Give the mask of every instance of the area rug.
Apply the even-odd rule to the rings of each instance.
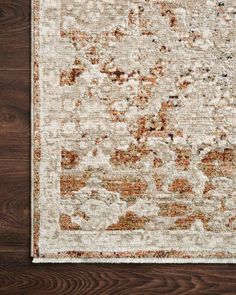
[[[32,193],[32,254],[34,262],[106,262],[195,263],[236,262],[236,108],[235,63],[236,49],[236,8],[235,1],[200,0],[196,1],[168,0],[34,0],[32,22]]]

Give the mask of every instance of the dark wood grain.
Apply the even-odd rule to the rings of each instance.
[[[0,0],[0,69],[15,69],[13,70],[22,69],[29,69],[30,65],[30,13],[31,9],[30,4],[30,0]]]
[[[157,265],[70,265],[66,264],[62,265],[26,265],[17,263],[16,265],[7,265],[0,266],[0,270],[2,277],[1,282],[1,294],[95,294],[112,294],[121,295],[140,294],[138,295],[149,294],[210,294],[214,295],[221,294],[235,294],[236,286],[234,268],[226,265],[218,267],[213,265],[211,266],[195,266],[173,265],[171,266]]]
[[[97,294],[117,295],[186,294],[210,294],[214,295],[227,294],[236,294],[236,265],[173,265],[137,264],[133,265],[123,264],[112,265],[98,264],[32,264],[30,256],[30,126],[30,14],[30,0],[0,0],[0,294],[21,294],[26,295],[43,294],[79,294],[84,295]]]

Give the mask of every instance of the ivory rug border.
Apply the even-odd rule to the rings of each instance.
[[[102,251],[99,247],[91,246],[89,251],[81,250],[71,250],[56,249],[56,244],[53,244],[55,249],[46,246],[41,251],[42,243],[40,245],[40,226],[41,222],[40,215],[40,204],[41,200],[40,189],[40,164],[41,142],[40,117],[41,100],[40,75],[40,4],[45,1],[39,0],[32,0],[32,91],[31,114],[31,142],[32,146],[31,151],[31,157],[32,161],[31,170],[31,245],[31,254],[34,263],[236,263],[235,236],[231,236],[229,232],[221,233],[222,237],[227,237],[232,245],[232,249],[228,244],[223,252],[221,244],[217,245],[219,250],[211,251],[208,248],[208,241],[217,240],[217,234],[210,234],[206,237],[205,246],[201,249],[190,242],[189,251],[183,250],[186,245],[180,245],[178,250],[172,249],[171,245],[167,250],[157,250],[150,246],[148,249],[131,250],[129,251],[125,250],[115,251],[115,246],[109,250]],[[159,237],[160,238],[165,236],[162,232]],[[188,234],[192,231],[186,230],[185,233]],[[93,237],[89,241],[96,241]],[[173,232],[173,239],[176,233],[178,232]]]

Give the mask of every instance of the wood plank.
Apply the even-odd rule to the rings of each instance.
[[[12,165],[16,159],[26,160],[29,161],[30,151],[30,71],[7,71],[0,71],[0,139],[0,159],[5,160],[9,160],[1,167],[1,171],[7,167]],[[18,161],[14,163],[18,165]],[[22,167],[22,169],[26,169],[26,167]]]
[[[219,271],[214,270],[217,266],[201,266],[182,265],[178,266],[148,265],[83,265],[60,265],[56,264],[52,265],[47,265],[7,266],[0,266],[0,273],[2,274],[1,285],[1,294],[63,294],[98,295],[96,294],[109,295],[113,294],[118,295],[129,295],[133,294],[137,295],[166,294],[190,294],[194,295],[199,294],[213,295],[222,294],[235,294],[236,287],[235,274],[235,268],[228,266],[218,266]]]
[[[29,205],[30,201],[30,88],[30,71],[7,71],[0,71],[0,221],[0,263],[11,263],[11,262],[29,259],[30,229],[30,209]]]
[[[15,1],[7,0],[1,0],[0,7],[0,69],[30,69],[30,10],[30,0],[19,0]]]

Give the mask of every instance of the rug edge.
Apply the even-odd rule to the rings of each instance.
[[[36,263],[34,264],[41,263],[110,263],[117,264],[124,263],[128,264],[139,263],[164,264],[200,264],[198,263],[207,264],[235,264],[236,262],[236,258],[188,258],[190,259],[182,258],[129,258],[131,259],[125,258],[114,258],[116,259],[104,258],[97,259],[89,258],[37,258],[33,258],[32,263]]]
[[[30,131],[31,139],[31,146],[30,153],[31,157],[30,162],[31,163],[30,168],[31,183],[30,186],[30,198],[31,220],[31,224],[30,228],[31,232],[30,254],[32,258],[35,254],[36,250],[38,247],[38,242],[36,238],[35,220],[36,216],[35,209],[36,199],[35,178],[36,173],[37,175],[38,168],[36,165],[35,150],[36,152],[37,145],[36,141],[37,131],[39,131],[39,127],[35,126],[37,113],[39,108],[40,103],[39,90],[39,79],[34,75],[38,75],[39,70],[37,67],[39,64],[39,59],[38,55],[39,47],[37,40],[39,40],[39,34],[38,30],[39,28],[39,24],[40,6],[41,0],[32,0],[31,3],[31,78],[31,99],[30,103],[31,117],[30,115],[31,120],[30,124],[31,132]]]
[[[32,0],[31,3],[31,78],[31,103],[30,101],[31,119],[31,141],[30,139],[31,144],[31,148],[30,152],[31,158],[31,166],[30,164],[31,172],[30,170],[31,176],[31,184],[30,188],[31,192],[30,202],[31,216],[31,228],[30,226],[31,233],[31,237],[30,254],[32,258],[34,254],[34,188],[33,186],[34,172],[33,158],[34,148],[34,105],[33,107],[34,99],[33,101],[34,93],[34,65],[33,67],[34,61],[34,44],[35,46],[34,37],[34,29],[35,25],[34,18],[35,12],[34,8],[35,0]]]

